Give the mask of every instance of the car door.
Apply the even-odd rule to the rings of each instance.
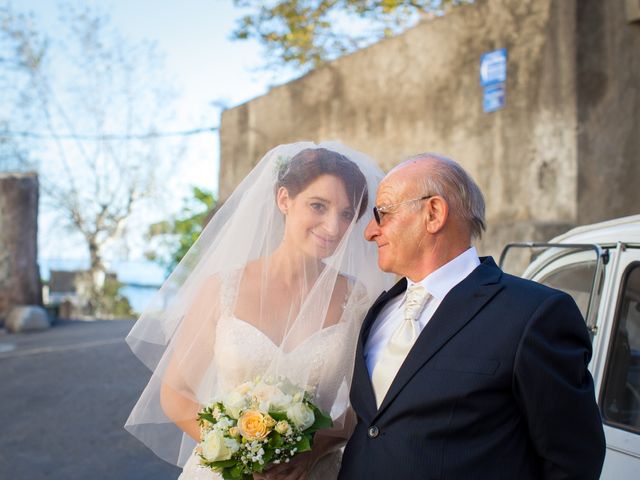
[[[640,464],[640,245],[619,243],[595,246],[594,250],[565,248],[555,245],[547,250],[547,258],[542,253],[527,269],[523,276],[568,293],[574,298],[588,325],[593,341],[593,355],[589,367],[594,378],[596,395],[602,416],[607,445],[607,451],[601,479],[613,480],[639,478]]]
[[[640,247],[620,244],[616,251],[615,267],[611,272],[611,288],[606,300],[610,308],[603,308],[602,335],[595,345],[598,365],[595,369],[597,376],[598,397],[607,443],[607,453],[601,479],[625,479],[637,478],[640,470]]]

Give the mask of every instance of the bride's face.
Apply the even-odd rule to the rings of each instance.
[[[282,187],[278,190],[277,200],[279,208],[285,215],[285,242],[309,256],[317,258],[325,258],[332,255],[354,217],[355,213],[348,199],[343,180],[333,175],[323,174],[318,177],[303,190],[294,197],[290,197],[286,188]]]

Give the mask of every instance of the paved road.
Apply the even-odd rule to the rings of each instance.
[[[149,372],[132,354],[123,340],[133,323],[129,321],[97,321],[93,322],[63,322],[46,331],[28,334],[0,334],[0,479],[6,480],[145,479],[153,480],[176,479],[180,472],[177,468],[161,460],[122,428],[134,403],[149,377]]]

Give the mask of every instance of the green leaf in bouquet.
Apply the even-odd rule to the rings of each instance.
[[[274,420],[279,421],[285,420],[288,421],[288,419],[286,413],[287,412],[269,412],[269,414]]]
[[[261,473],[264,471],[265,465],[266,464],[261,464],[258,462],[253,462],[251,465],[252,472]]]
[[[214,424],[217,422],[216,420],[211,413],[200,413],[197,417],[201,420],[205,420],[213,424]]]
[[[228,459],[230,460],[224,460],[212,462],[209,464],[213,467],[223,469],[223,468],[227,468],[235,466],[237,463],[237,461],[233,459]]]
[[[275,431],[274,430],[271,434],[269,441],[269,445],[275,449],[276,448],[281,447],[284,443],[281,434]]]
[[[265,452],[262,458],[265,464],[269,464],[272,460],[274,456],[274,451],[270,449],[265,449]]]
[[[305,431],[310,433],[322,429],[330,428],[334,425],[331,417],[325,414],[314,405],[312,403],[310,406],[314,412],[315,420],[311,427],[310,427]]]
[[[295,444],[295,448],[298,449],[296,453],[300,453],[311,450],[311,446],[310,435],[307,435],[303,434],[301,440],[299,441]]]
[[[252,479],[252,475],[248,475],[243,472],[244,466],[241,464],[235,464],[232,468],[228,469],[227,468],[223,474],[223,478],[226,480],[229,479],[229,480],[246,479]]]

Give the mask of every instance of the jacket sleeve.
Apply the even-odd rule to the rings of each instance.
[[[522,411],[534,447],[541,459],[545,479],[599,479],[605,453],[605,441],[601,418],[595,398],[593,380],[587,368],[592,353],[591,344],[585,323],[574,301],[569,295],[559,292],[547,298],[535,311],[524,330],[515,358],[513,385],[515,397]]]

